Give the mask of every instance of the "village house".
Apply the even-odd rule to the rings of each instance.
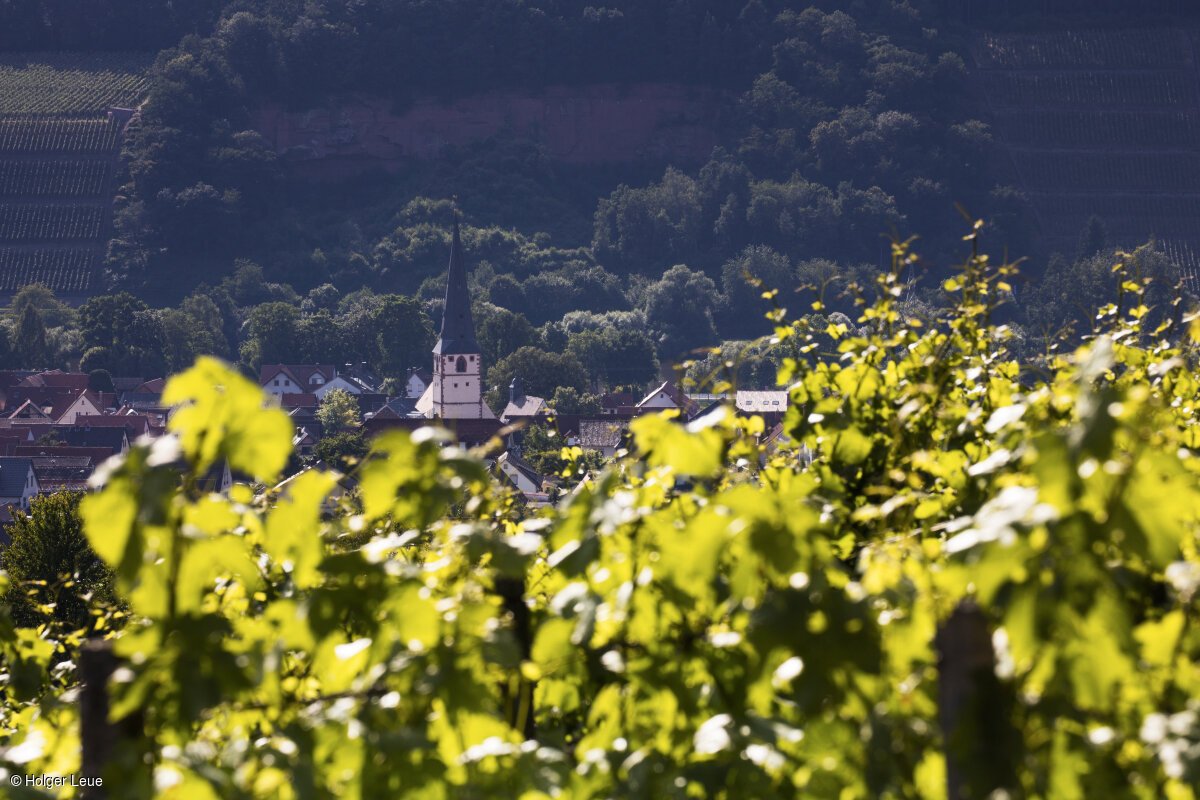
[[[297,394],[313,394],[336,376],[335,366],[331,365],[297,365],[269,364],[262,366],[260,370],[259,383],[265,392],[272,395]]]
[[[505,422],[512,422],[519,419],[526,419],[551,413],[545,398],[528,395],[525,393],[521,379],[518,375],[512,381],[509,387],[509,401],[500,418]]]
[[[28,511],[31,499],[39,493],[40,489],[34,468],[32,459],[25,457],[0,457],[0,522],[11,522],[13,510]]]
[[[421,397],[432,381],[432,373],[428,370],[420,368],[411,368],[404,384],[404,397],[415,400]]]

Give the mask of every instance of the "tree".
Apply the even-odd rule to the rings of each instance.
[[[193,343],[193,335],[195,328],[195,321],[185,313],[176,309],[165,309],[159,313],[163,337],[161,342],[166,371],[170,374],[181,371],[191,364],[195,359],[196,353]]]
[[[333,317],[326,310],[303,316],[298,319],[295,328],[296,341],[294,355],[299,363],[339,363],[348,355],[342,330]]]
[[[88,389],[95,392],[114,393],[115,389],[111,374],[106,369],[96,369],[89,372],[88,377]]]
[[[118,359],[123,358],[129,346],[128,333],[137,312],[150,310],[146,304],[128,292],[92,297],[79,308],[80,331],[83,337],[85,348],[100,347],[109,348]]]
[[[25,285],[15,293],[9,307],[9,316],[15,320],[19,320],[27,306],[33,306],[39,312],[47,328],[60,327],[73,324],[76,316],[74,309],[57,299],[53,291],[44,285],[34,283]]]
[[[299,314],[292,305],[280,302],[269,302],[255,307],[251,313],[246,325],[249,335],[241,348],[242,362],[256,369],[263,364],[282,363],[291,363],[298,350],[297,333]]]
[[[12,348],[17,361],[26,368],[44,368],[49,366],[50,355],[45,327],[40,312],[31,304],[24,307],[13,334]]]
[[[652,330],[658,338],[660,355],[667,358],[676,358],[695,348],[710,345],[718,339],[712,317],[718,296],[715,283],[701,272],[694,271],[683,265],[676,265],[664,272],[660,280],[648,286],[645,291],[643,307]]]
[[[128,375],[161,376],[166,374],[167,367],[163,349],[165,334],[162,316],[163,311],[147,309],[135,312],[118,351],[120,358],[118,365],[121,374]]]
[[[434,343],[434,328],[432,320],[415,298],[400,295],[391,294],[380,297],[370,314],[370,328],[374,334],[373,346],[369,361],[372,367],[380,376],[403,379],[414,366],[427,363]]]
[[[1040,281],[1032,285],[1024,295],[1023,310],[1032,333],[1039,338],[1056,333],[1068,333],[1077,337],[1090,332],[1096,323],[1095,310],[1116,298],[1123,282],[1133,279],[1135,283],[1148,282],[1144,301],[1150,310],[1147,321],[1156,323],[1168,316],[1178,315],[1192,296],[1180,283],[1180,267],[1151,242],[1136,249],[1124,260],[1112,249],[1069,264],[1060,257],[1052,259]],[[1116,263],[1123,263],[1125,278],[1119,279],[1113,268]]]
[[[584,368],[573,355],[562,353],[552,353],[533,346],[524,346],[487,369],[487,382],[492,388],[489,398],[493,406],[506,391],[514,377],[520,377],[527,393],[533,396],[550,398],[559,387],[571,387],[582,393],[587,387],[587,377]]]
[[[581,393],[573,387],[567,386],[560,386],[555,391],[549,403],[550,407],[558,414],[573,415],[595,415],[601,412],[600,398],[591,393]]]
[[[229,355],[230,338],[227,332],[228,319],[234,316],[232,302],[224,292],[214,291],[210,293],[196,293],[186,298],[180,305],[180,311],[187,315],[192,325],[191,349],[197,354],[208,354],[224,357]],[[218,300],[229,305],[224,311]]]
[[[84,533],[79,510],[82,493],[59,492],[35,497],[28,513],[17,512],[6,530],[12,542],[0,554],[0,559],[11,583],[5,597],[18,624],[30,627],[52,622],[62,626],[63,630],[90,630],[94,622],[93,611],[117,603],[112,572],[92,549]]]
[[[525,308],[526,296],[522,284],[512,276],[505,273],[496,277],[489,286],[488,295],[491,303],[499,307],[511,310]]]
[[[1107,248],[1108,233],[1104,222],[1096,215],[1090,215],[1080,233],[1076,253],[1076,262],[1098,255]]]
[[[475,316],[477,339],[482,351],[482,356],[485,364],[495,364],[522,347],[540,345],[540,338],[537,331],[524,315],[500,307],[477,303],[475,310],[479,313]]]
[[[361,420],[359,407],[357,399],[344,389],[336,388],[326,393],[322,399],[316,413],[316,418],[325,433],[340,434],[355,430],[361,426]]]
[[[2,369],[11,369],[20,368],[19,360],[16,356],[13,347],[13,333],[11,328],[7,321],[0,320],[0,364]]]
[[[341,294],[333,284],[325,283],[309,291],[302,304],[302,310],[308,313],[315,311],[334,311],[337,307]]]
[[[361,430],[345,431],[322,437],[314,448],[314,455],[316,459],[344,473],[349,473],[365,458],[370,448]]]
[[[652,339],[641,330],[608,327],[596,329],[585,330],[569,335],[567,352],[577,358],[588,373],[593,388],[610,388],[617,385],[644,385],[653,381],[658,376],[660,367]]]
[[[774,290],[786,298],[795,284],[795,277],[789,259],[766,245],[748,246],[736,257],[725,262],[722,268],[722,281],[724,292],[724,310],[722,330],[725,335],[735,338],[752,338],[770,333],[773,325],[763,317],[772,305],[761,296],[764,292]]]

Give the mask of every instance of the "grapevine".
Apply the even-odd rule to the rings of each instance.
[[[762,422],[720,408],[686,427],[663,415],[633,422],[634,455],[582,476],[564,452],[577,487],[559,505],[528,513],[492,478],[480,453],[465,452],[432,430],[381,436],[353,480],[317,468],[272,491],[290,452],[291,422],[248,381],[212,358],[170,381],[163,401],[179,405],[166,439],[135,445],[82,504],[86,533],[128,601],[128,623],[96,610],[120,666],[106,685],[113,721],[102,768],[107,791],[123,797],[932,797],[959,796],[1193,798],[1199,772],[1200,633],[1193,603],[1200,586],[1200,384],[1194,371],[1198,322],[1148,328],[1143,283],[1121,272],[1121,301],[1099,311],[1103,331],[1084,348],[1025,368],[1007,352],[1008,331],[989,322],[1014,270],[976,256],[945,287],[953,307],[938,319],[911,319],[897,302],[914,258],[897,244],[894,267],[854,325],[774,315],[778,340],[793,350],[780,375],[791,394],[784,444],[767,450]],[[76,653],[77,632],[10,628],[3,642],[8,771],[64,773],[79,769],[78,695],[71,672],[49,666]],[[982,625],[991,728],[950,723],[938,656],[964,618]],[[222,460],[250,479],[225,496],[201,492],[197,479]]]

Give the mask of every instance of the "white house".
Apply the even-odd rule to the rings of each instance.
[[[74,425],[80,415],[92,416],[101,414],[101,410],[88,391],[80,393],[78,397],[70,404],[57,420],[58,424]]]
[[[544,415],[550,412],[547,402],[544,398],[527,395],[524,391],[522,383],[519,376],[513,378],[509,388],[509,401],[500,418],[507,423],[514,420]]]
[[[540,507],[549,503],[549,497],[543,486],[544,478],[532,466],[525,462],[512,452],[508,451],[499,456],[495,464],[500,471],[524,497],[529,506]]]
[[[40,491],[32,459],[19,457],[0,457],[0,519],[11,519],[11,509],[15,508],[24,511],[28,511],[31,499]]]
[[[260,385],[266,393],[275,395],[290,394],[314,394],[337,376],[334,365],[294,365],[272,364],[263,366],[260,370]]]
[[[690,399],[670,381],[665,381],[646,395],[634,408],[640,412],[650,412],[668,409],[679,409],[685,417],[690,417],[697,409],[696,403]]]
[[[349,380],[342,376],[336,376],[311,392],[320,400],[323,400],[327,393],[336,389],[341,389],[352,395],[360,395],[363,391],[363,387],[355,381]]]
[[[784,390],[765,390],[761,391],[745,390],[738,390],[735,396],[735,406],[740,412],[757,414],[766,413],[782,413],[786,411],[788,406],[788,392]]]
[[[412,399],[418,399],[424,394],[427,388],[432,383],[432,375],[428,371],[414,368],[410,371],[405,384],[405,397]]]

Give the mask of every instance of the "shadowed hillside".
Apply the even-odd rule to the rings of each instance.
[[[147,87],[146,70],[150,57],[106,54],[17,54],[0,57],[0,295],[10,295],[29,283],[40,282],[66,297],[80,297],[96,290],[96,270],[103,260],[111,227],[112,205],[122,135]]]
[[[1197,72],[1195,29],[1158,27],[1129,30],[1062,30],[1032,33],[980,33],[971,47],[977,87],[986,102],[996,134],[1007,151],[1019,181],[1031,201],[1047,249],[1070,253],[1080,231],[1093,214],[1103,220],[1115,243],[1131,247],[1155,236],[1194,273],[1200,240],[1200,83]]]

